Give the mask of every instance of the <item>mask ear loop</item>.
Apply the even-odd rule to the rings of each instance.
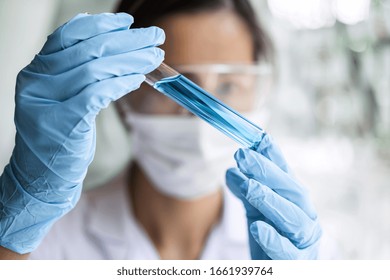
[[[257,99],[256,102],[255,107],[257,111],[259,111],[266,106],[273,91],[275,82],[275,76],[273,70],[270,65],[265,65],[265,68],[260,71],[258,75],[256,83],[257,83],[256,87],[256,91],[258,91]]]

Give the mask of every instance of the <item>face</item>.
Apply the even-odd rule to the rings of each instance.
[[[247,75],[236,73],[232,74],[226,73],[221,75],[206,66],[212,64],[225,64],[244,65],[253,63],[253,42],[244,22],[233,12],[228,10],[217,11],[192,14],[181,14],[170,16],[160,21],[157,25],[166,31],[166,43],[161,47],[165,52],[165,63],[171,66],[230,106],[239,111],[249,111],[253,105],[255,97],[254,92],[249,89],[254,87],[255,79]],[[140,89],[126,96],[127,101],[135,112],[141,113],[167,115],[182,114],[188,113],[186,110],[162,94],[157,92],[144,82]]]

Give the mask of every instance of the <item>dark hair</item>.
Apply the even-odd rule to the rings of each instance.
[[[273,60],[272,55],[273,50],[272,45],[267,35],[261,26],[251,5],[248,0],[163,0],[159,1],[153,0],[122,0],[117,4],[116,12],[125,12],[130,14],[134,17],[135,21],[132,27],[135,28],[146,27],[154,24],[159,20],[169,15],[180,13],[192,13],[216,10],[223,8],[229,8],[236,12],[239,17],[244,21],[252,35],[254,47],[254,61],[261,60],[271,61]]]

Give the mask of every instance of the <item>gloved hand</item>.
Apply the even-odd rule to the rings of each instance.
[[[41,51],[28,66],[23,69],[17,76],[15,122],[17,132],[15,146],[10,161],[0,179],[0,245],[19,253],[31,252],[36,248],[54,222],[74,207],[79,198],[83,181],[88,167],[93,158],[95,147],[95,118],[101,109],[107,107],[110,102],[139,87],[145,78],[144,74],[151,72],[163,61],[164,52],[156,47],[165,41],[164,31],[156,27],[140,29],[128,29],[134,19],[126,13],[112,14],[107,13],[97,15],[79,14],[51,34]]]
[[[252,259],[316,259],[321,235],[321,230],[316,213],[309,199],[307,191],[293,177],[280,151],[274,143],[269,135],[265,135],[257,150],[240,149],[234,154],[239,168],[230,168],[226,174],[226,181],[230,190],[244,202],[250,234],[249,238]]]

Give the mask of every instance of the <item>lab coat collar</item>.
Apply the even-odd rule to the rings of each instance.
[[[89,219],[87,219],[87,230],[89,235],[96,240],[103,248],[102,249],[107,255],[107,259],[118,258],[120,255],[124,260],[128,247],[128,239],[124,239],[125,233],[127,232],[129,213],[128,206],[125,189],[126,181],[126,176],[122,175],[106,186],[89,192],[88,194],[88,200],[91,205],[91,209]],[[115,251],[115,257],[110,253]]]
[[[108,185],[99,189],[93,190],[88,194],[88,200],[90,201],[92,210],[89,219],[87,219],[87,230],[90,237],[95,239],[103,248],[107,259],[159,259],[158,253],[146,233],[137,222],[131,211],[127,190],[127,176],[124,174]],[[241,202],[224,186],[224,199],[222,215],[220,222],[215,225],[211,232],[206,242],[205,247],[201,255],[201,259],[240,259],[249,257],[249,251],[241,249],[248,247],[248,234],[244,208]],[[238,251],[242,252],[237,255]]]
[[[215,225],[209,236],[200,259],[250,259],[248,234],[245,209],[241,201],[232,194],[228,188],[224,185],[223,192],[224,196],[223,209],[221,219],[218,224]]]
[[[129,181],[126,172],[121,175],[110,183],[100,189],[94,190],[88,195],[94,211],[90,211],[91,215],[87,226],[89,235],[96,240],[98,244],[101,244],[102,248],[106,255],[106,259],[158,259],[159,257],[149,238],[142,228],[137,222],[132,212],[127,185]]]
[[[247,240],[247,232],[248,234],[247,225],[246,212],[242,202],[225,186],[224,189],[224,210],[223,208],[224,213],[222,218],[222,222],[225,226],[226,230],[229,240],[240,243]]]

